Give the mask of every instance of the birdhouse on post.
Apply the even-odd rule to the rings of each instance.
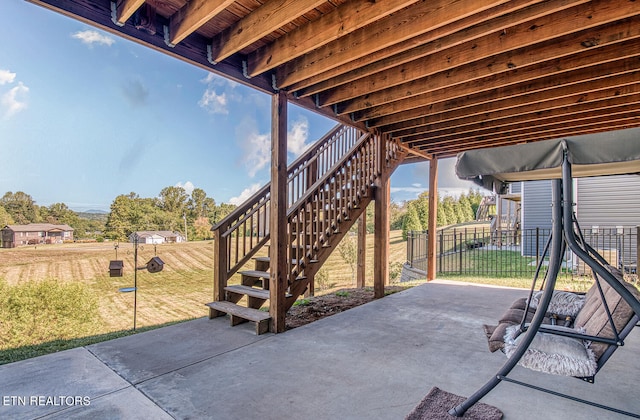
[[[109,266],[109,271],[110,277],[122,277],[123,275],[123,267],[124,265],[122,260],[111,260]]]
[[[147,269],[149,273],[154,273],[159,272],[163,270],[164,263],[159,257],[155,256],[148,261],[147,265]]]

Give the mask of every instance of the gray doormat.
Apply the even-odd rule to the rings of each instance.
[[[434,386],[413,411],[407,416],[405,420],[451,420],[459,418],[448,414],[449,410],[466,400],[466,397],[459,396],[442,390]],[[480,420],[499,420],[503,418],[503,413],[495,407],[482,403],[477,403],[468,409],[462,418]]]

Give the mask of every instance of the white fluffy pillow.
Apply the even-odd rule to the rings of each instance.
[[[588,347],[588,343],[580,339],[573,338],[547,333],[538,332],[528,349],[518,363],[522,366],[537,371],[565,376],[586,377],[595,375],[597,367],[595,355]],[[525,333],[518,335],[520,325],[515,325],[507,328],[505,335],[505,344],[504,351],[508,359],[512,356]]]
[[[585,301],[585,295],[583,295],[562,291],[554,291],[547,312],[560,315],[567,315],[575,318],[578,313],[584,305]],[[533,294],[530,307],[534,309],[538,307],[540,299],[542,298],[543,291],[538,291]]]

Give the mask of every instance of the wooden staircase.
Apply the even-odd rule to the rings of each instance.
[[[389,176],[406,156],[406,151],[396,143],[346,126],[338,126],[289,167],[288,190],[287,230],[289,239],[287,276],[286,311],[290,308],[298,297],[306,291],[317,272],[371,201],[376,183],[381,176]],[[260,309],[270,297],[270,257],[253,257],[268,241],[269,184],[213,228],[215,240],[214,301],[207,304],[210,318],[229,315],[232,325],[250,321],[255,323],[257,335],[269,331],[271,315]],[[228,279],[237,272],[240,276],[240,285],[228,285]],[[253,258],[253,270],[238,271]],[[241,299],[247,305],[240,305]]]

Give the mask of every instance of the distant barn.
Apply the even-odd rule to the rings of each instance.
[[[140,244],[153,244],[176,243],[184,242],[185,240],[184,236],[178,232],[166,231],[139,231],[133,233],[129,235],[129,241],[133,244],[136,240]]]
[[[65,224],[34,223],[23,225],[7,225],[1,230],[2,248],[14,248],[19,246],[43,244],[53,244],[73,241],[73,228]]]

